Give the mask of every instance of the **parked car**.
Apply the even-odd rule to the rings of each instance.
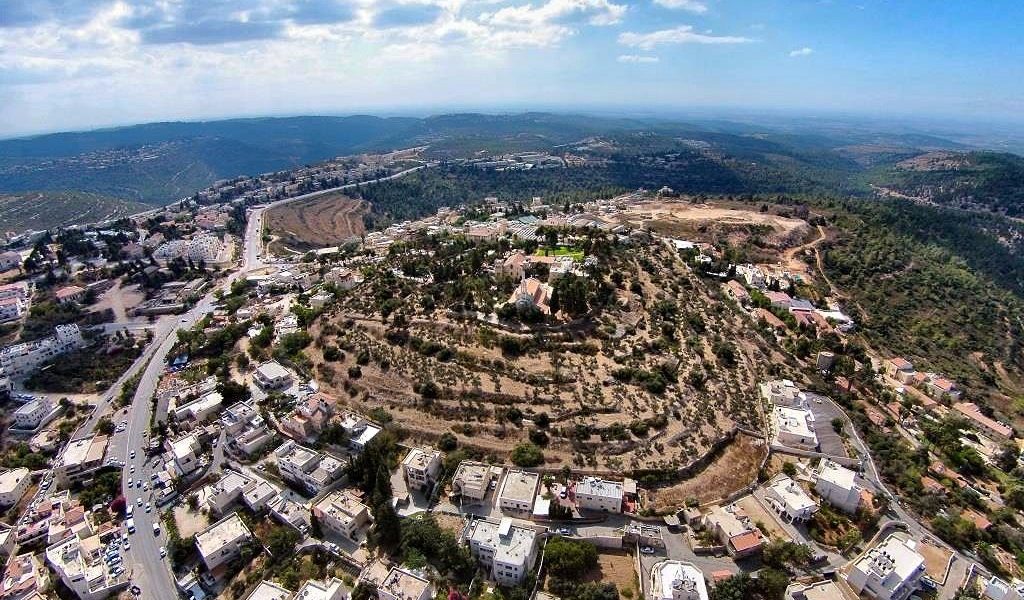
[[[640,551],[641,553],[651,555],[649,554],[654,554],[655,552],[654,548],[647,546],[643,546],[645,547],[641,547]]]

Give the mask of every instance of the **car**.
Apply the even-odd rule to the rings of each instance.
[[[122,535],[122,540],[126,545],[129,541],[129,534],[126,532],[125,531]]]
[[[50,480],[44,480],[40,486],[40,489],[45,490],[49,487],[51,483]]]
[[[143,483],[143,488],[142,486],[143,491],[148,491],[149,487],[149,483],[148,482],[144,482],[146,483]]]
[[[128,488],[134,487],[133,486],[133,480],[131,479],[129,479],[126,484]]]
[[[572,535],[572,531],[570,528],[566,527],[561,527],[556,530],[556,534],[557,533],[561,535]]]
[[[564,499],[568,498],[567,497],[567,491],[564,487],[559,494],[559,498]]]
[[[218,440],[216,439],[214,439],[212,443],[212,447],[215,448],[217,448],[218,444]]]
[[[124,550],[127,551],[130,549],[130,541],[126,541],[124,544]]]
[[[159,479],[159,475],[157,473],[153,473],[152,475],[151,473],[151,479],[152,481],[156,481]]]
[[[164,547],[160,547],[159,554],[161,558],[167,557],[166,556],[166,548]]]
[[[136,504],[140,507],[143,506],[143,499],[140,497],[139,497]]]
[[[187,322],[187,318],[183,318],[179,321],[182,323],[186,323]]]
[[[136,457],[136,451],[134,450],[133,449],[130,453],[130,457],[131,459],[135,459]]]
[[[130,590],[133,595],[137,595],[141,594],[141,590],[139,586],[137,585],[132,585],[130,589]]]
[[[145,505],[145,512],[149,513],[150,511],[151,513],[151,503],[147,502]]]
[[[133,474],[135,473],[135,465],[131,465],[130,469],[130,473]]]
[[[640,551],[641,553],[651,555],[649,554],[654,554],[655,552],[654,548],[647,546],[643,546],[645,547],[641,547]]]
[[[154,523],[153,526],[153,531],[154,535],[159,535],[160,533],[160,527],[158,523]]]

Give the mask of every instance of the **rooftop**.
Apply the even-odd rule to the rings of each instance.
[[[389,573],[381,583],[379,587],[400,600],[418,600],[430,587],[430,583],[424,578],[409,571],[395,567],[391,569]]]
[[[522,564],[531,553],[536,540],[536,532],[530,528],[514,525],[510,519],[503,519],[499,524],[483,520],[477,520],[470,527],[468,538],[473,542],[494,549],[494,561],[509,564]]]
[[[651,571],[652,597],[656,600],[671,600],[676,597],[674,593],[683,592],[683,597],[695,600],[708,600],[707,588],[702,572],[691,563],[673,560],[665,560],[654,566]]]
[[[605,480],[594,477],[586,477],[578,483],[575,492],[577,496],[582,495],[595,496],[621,500],[623,496],[623,482]]]
[[[251,534],[248,529],[237,514],[232,513],[196,535],[196,544],[200,554],[204,557],[213,555],[229,544],[243,538],[251,538]]]
[[[856,473],[853,471],[831,460],[825,460],[820,467],[818,477],[840,488],[847,490],[852,490],[856,485],[855,481]]]
[[[257,372],[264,378],[272,380],[283,378],[290,376],[288,370],[276,361],[271,360],[262,364],[257,368]]]
[[[537,473],[519,470],[511,470],[507,474],[501,488],[500,499],[532,504],[538,485],[540,477]]]
[[[430,448],[412,448],[408,453],[403,461],[403,465],[408,468],[419,470],[426,470],[435,460],[440,458],[441,453],[438,450]]]
[[[27,468],[21,467],[3,472],[0,476],[0,493],[8,493],[14,491],[17,487],[24,479],[25,477],[29,476],[30,472]]]
[[[245,600],[287,600],[292,597],[292,592],[275,583],[263,580]]]

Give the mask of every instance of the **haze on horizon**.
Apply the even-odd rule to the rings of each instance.
[[[830,111],[885,116],[949,117],[964,121],[1021,122],[1024,111],[1024,52],[1018,38],[1024,3],[839,0],[199,0],[162,1],[28,0],[6,3],[0,17],[0,137],[152,121],[204,119],[251,115],[438,112],[448,109],[520,109],[680,111],[695,107],[740,110]]]

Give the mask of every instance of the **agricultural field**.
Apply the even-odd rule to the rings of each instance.
[[[359,238],[365,231],[363,216],[369,212],[370,206],[367,202],[354,199],[338,192],[306,201],[288,203],[269,210],[265,218],[268,232],[272,240],[270,246],[272,251],[281,254],[304,252],[317,248],[339,245]]]
[[[740,427],[759,430],[763,424],[755,388],[769,364],[783,369],[787,361],[765,338],[766,332],[724,299],[717,282],[696,276],[675,252],[662,245],[601,248],[588,241],[587,253],[604,261],[587,283],[596,289],[587,318],[533,328],[496,321],[481,308],[504,304],[514,284],[496,279],[477,266],[474,277],[451,275],[458,281],[420,285],[398,277],[395,273],[420,273],[415,265],[386,263],[368,272],[366,282],[329,309],[308,331],[316,342],[305,351],[323,391],[349,399],[349,405],[361,411],[386,410],[406,435],[430,443],[446,432],[454,434],[461,445],[482,455],[506,458],[518,446],[529,442],[541,448],[546,467],[568,466],[609,473],[632,472],[649,483],[674,476]],[[700,471],[702,477],[716,477],[747,485],[764,450],[742,435],[723,451],[725,458]],[[471,288],[478,312],[454,311],[464,300],[444,308],[455,286]],[[425,247],[405,255],[434,265],[440,278],[443,261]],[[735,469],[734,454],[743,456],[742,469]],[[487,254],[487,248],[473,247],[466,252]],[[450,243],[440,250],[454,253]]]
[[[14,194],[0,194],[0,231],[10,231],[19,232],[88,223],[120,218],[153,208],[138,202],[93,193],[72,191],[65,192],[53,191],[44,192],[25,192]]]

